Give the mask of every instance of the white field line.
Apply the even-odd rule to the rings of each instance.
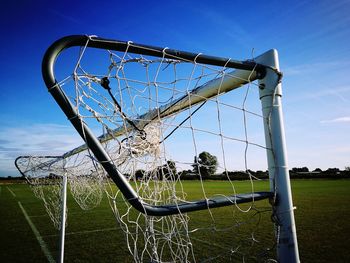
[[[33,215],[30,216],[30,218],[43,217],[48,217],[48,215],[46,212],[45,214]],[[88,211],[86,210],[85,209],[84,214],[95,213],[97,212],[95,211],[99,211],[98,208],[95,208],[95,209]],[[72,215],[80,215],[83,213],[78,211],[76,212],[69,212],[70,217]],[[102,211],[105,209],[99,209]]]
[[[7,186],[8,191],[14,196],[12,197],[16,197],[15,193],[8,187]]]
[[[18,205],[19,205],[25,217],[33,232],[40,246],[48,261],[48,262],[53,263],[55,263],[55,261],[52,256],[49,250],[48,249],[46,244],[42,238],[39,232],[33,223],[30,219],[24,208],[20,202],[18,200]]]
[[[70,232],[69,232],[65,234],[66,236],[73,235],[77,235],[93,233],[102,232],[116,231],[117,230],[121,228],[106,228],[104,229],[88,230],[84,231]],[[45,235],[47,236],[42,236],[45,237],[54,237],[59,235]]]
[[[45,217],[49,217],[48,214],[43,214],[39,215],[32,215],[28,217],[33,218]]]

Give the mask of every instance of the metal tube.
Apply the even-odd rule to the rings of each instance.
[[[267,150],[267,157],[269,173],[271,192],[275,192],[275,197],[273,201],[274,216],[277,227],[277,254],[279,262],[299,262],[299,256],[294,216],[290,180],[287,164],[287,160],[285,136],[283,118],[281,99],[282,95],[281,85],[276,71],[279,71],[278,55],[276,50],[271,50],[257,58],[257,62],[264,64],[270,67],[267,71],[264,79],[259,80],[260,90],[260,97],[264,120],[265,137]]]
[[[63,176],[62,185],[62,195],[61,206],[62,204],[61,211],[61,220],[60,239],[60,248],[59,261],[57,262],[63,263],[64,261],[64,257],[65,239],[65,235],[66,217],[67,197],[67,176],[66,172]]]

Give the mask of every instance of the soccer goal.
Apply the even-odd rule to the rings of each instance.
[[[53,160],[46,160],[44,166],[54,166],[61,163],[69,181],[75,182],[77,191],[76,196],[82,196],[91,183],[106,192],[112,210],[125,238],[125,243],[135,262],[194,262],[265,261],[295,262],[299,261],[291,191],[287,166],[281,99],[282,93],[277,51],[271,50],[257,57],[243,61],[144,45],[90,36],[68,36],[53,43],[45,54],[42,65],[43,78],[49,91],[83,140],[85,144]],[[267,183],[263,180],[265,173],[268,178]]]

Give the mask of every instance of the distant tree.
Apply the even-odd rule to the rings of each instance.
[[[175,175],[177,172],[176,166],[175,162],[171,160],[167,160],[167,164],[166,165],[169,172],[171,172],[172,175]]]
[[[335,175],[339,173],[340,171],[340,169],[338,168],[329,168],[324,172],[327,173],[329,175]]]
[[[309,169],[306,167],[302,167],[301,170],[302,168],[302,172],[309,172]]]
[[[218,164],[217,157],[205,151],[204,151],[200,153],[198,157],[196,155],[194,158],[194,164],[192,165],[193,169],[193,172],[197,174],[201,174],[204,178],[205,177],[215,174]]]
[[[171,178],[175,178],[176,174],[177,176],[177,171],[175,162],[171,160],[167,160],[166,164],[165,164],[162,166],[157,167],[156,174],[157,179],[159,180],[163,180],[163,178],[169,179]]]
[[[346,166],[345,169],[345,171],[350,171],[350,166]]]
[[[316,172],[321,173],[323,171],[319,168],[317,168],[312,172]]]
[[[268,171],[264,171],[259,170],[255,172],[257,173],[256,174],[255,176],[260,179],[268,178]]]
[[[189,169],[187,170],[183,170],[177,173],[178,178],[179,177],[181,177],[182,180],[192,180],[199,179],[197,174],[193,173],[193,170]]]
[[[303,167],[301,168],[292,168],[292,170],[291,171],[295,173],[305,173],[309,172],[309,169],[307,167]]]
[[[138,180],[142,179],[144,177],[145,173],[145,171],[141,169],[140,169],[136,171],[135,174],[135,179]]]

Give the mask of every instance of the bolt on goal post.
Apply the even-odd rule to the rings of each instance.
[[[285,139],[281,103],[281,74],[279,70],[277,51],[271,50],[253,60],[241,61],[197,54],[164,48],[149,46],[114,40],[105,39],[93,36],[68,36],[57,41],[51,45],[45,54],[42,65],[43,78],[49,91],[82,138],[86,143],[64,154],[62,158],[69,158],[84,151],[93,152],[92,162],[96,163],[93,167],[102,167],[117,186],[127,202],[140,212],[148,216],[162,217],[195,211],[240,204],[269,198],[273,207],[273,216],[276,226],[277,257],[280,262],[299,262],[299,258],[289,175],[287,167]],[[256,80],[258,80],[264,127],[270,186],[270,192],[256,192],[206,198],[202,200],[170,203],[165,204],[149,203],[138,194],[121,170],[127,160],[131,159],[136,160],[141,156],[146,155],[159,154],[159,145],[187,121],[191,122],[192,117],[206,102]],[[172,65],[183,62],[191,62],[194,66],[201,65],[208,65],[219,66],[224,68],[218,77],[189,89],[182,93],[174,88],[172,100],[165,101],[161,104],[157,101],[156,106],[148,111],[144,111],[131,117],[123,105],[122,96],[116,100],[118,94],[112,95],[110,81],[115,81],[119,88],[120,82],[124,82],[127,89],[132,81],[138,85],[137,81],[123,77],[114,77],[111,73],[111,69],[115,68],[118,74],[124,70],[125,64],[119,65],[114,61],[116,56],[111,51],[119,51],[125,54],[118,58],[121,63],[132,62],[138,62],[146,67],[153,62],[146,59],[142,56],[149,56],[158,57],[161,64]],[[72,47],[80,47],[80,55],[73,74],[70,78],[76,82],[75,86],[86,85],[90,91],[76,91],[77,95],[74,100],[61,88],[66,84],[66,80],[58,82],[55,77],[54,70],[56,59],[62,51]],[[108,50],[112,61],[107,74],[92,75],[83,70],[80,61],[87,48]],[[180,124],[172,125],[176,127],[166,136],[157,136],[162,139],[154,142],[153,134],[160,130],[152,125],[189,109],[190,113]],[[95,88],[91,88],[92,84],[97,84],[103,87],[109,93],[99,101],[95,100],[88,106],[86,101],[92,96],[101,96]],[[88,123],[92,117],[102,124],[104,132],[100,137],[95,136]],[[117,150],[110,150],[109,142],[116,140]],[[94,110],[95,104],[104,109],[99,112]],[[140,58],[131,58],[128,54],[139,54]],[[83,110],[92,114],[88,117],[84,116]],[[170,84],[177,84],[181,79],[176,79]],[[234,71],[226,73],[225,69],[235,69]],[[198,81],[203,78],[204,74],[194,80]],[[133,99],[143,97],[137,94]],[[150,88],[150,80],[145,85]],[[162,82],[153,85],[157,88]],[[159,68],[155,74],[158,78]],[[119,141],[118,136],[124,136]],[[113,154],[119,156],[113,159]],[[198,107],[194,111],[191,107]],[[120,88],[119,93],[124,91]]]

